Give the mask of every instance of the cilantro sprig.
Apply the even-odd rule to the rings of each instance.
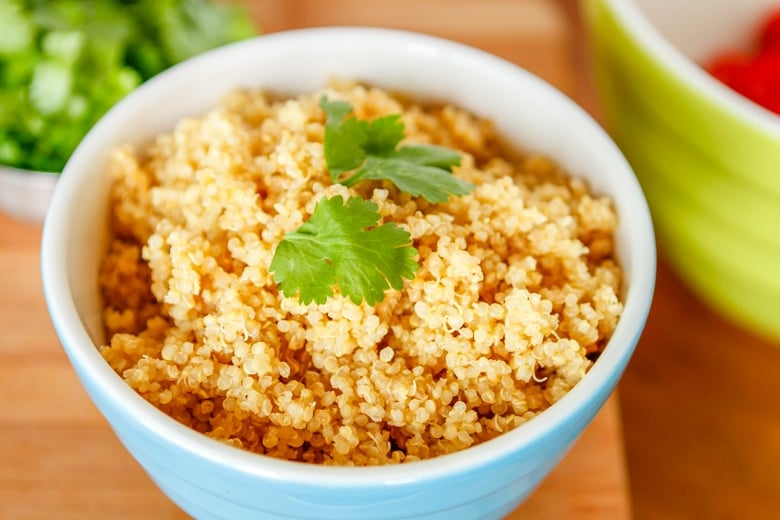
[[[446,202],[451,195],[465,195],[474,189],[473,185],[452,175],[451,168],[460,164],[460,155],[455,151],[442,147],[430,145],[408,145],[397,147],[404,137],[404,126],[399,114],[388,115],[368,121],[346,116],[352,112],[352,107],[345,101],[330,101],[324,96],[319,103],[326,115],[326,124],[324,142],[324,154],[332,180],[350,187],[363,180],[390,180],[401,190],[415,196],[420,196],[433,203]]]
[[[341,196],[320,199],[310,218],[295,231],[287,233],[278,245],[269,268],[284,296],[297,295],[302,304],[323,303],[334,294],[333,286],[338,286],[340,293],[358,305],[364,300],[370,305],[381,302],[387,288],[402,289],[404,278],[412,279],[419,266],[415,258],[417,251],[412,245],[411,235],[392,221],[379,225],[381,217],[375,202],[352,196],[345,202]],[[403,139],[405,127],[398,113],[369,120],[354,118],[352,105],[344,101],[329,101],[324,95],[319,103],[326,116],[323,152],[332,182],[350,186],[365,180],[386,180],[413,196],[420,196],[432,203],[446,202],[452,195],[465,195],[474,189],[473,185],[452,175],[452,168],[460,164],[460,155],[453,150],[433,145],[399,145]]]

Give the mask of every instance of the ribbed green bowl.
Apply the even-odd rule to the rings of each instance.
[[[593,70],[605,125],[632,165],[647,196],[656,225],[660,250],[681,277],[711,306],[752,331],[780,340],[780,118],[728,89],[706,73],[698,64],[721,51],[746,41],[763,13],[778,5],[777,0],[753,0],[713,3],[706,0],[585,0],[584,5],[592,52]]]

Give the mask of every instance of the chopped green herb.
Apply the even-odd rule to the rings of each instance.
[[[302,303],[324,303],[333,293],[333,286],[338,285],[340,292],[358,305],[364,300],[371,305],[383,300],[386,288],[402,289],[404,278],[411,279],[418,268],[409,233],[393,223],[377,224],[380,218],[376,204],[358,197],[350,197],[345,204],[341,196],[320,199],[309,219],[295,231],[287,234],[277,247],[270,268],[281,291],[288,296],[297,292]]]
[[[213,47],[257,34],[247,10],[236,4],[208,0],[0,0],[0,162],[18,168],[59,173],[79,142],[95,122],[112,106],[141,83],[177,62]]]

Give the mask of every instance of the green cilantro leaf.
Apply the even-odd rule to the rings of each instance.
[[[367,154],[370,155],[387,157],[393,154],[397,146],[404,137],[404,125],[399,114],[393,114],[382,117],[376,118],[367,123],[367,127],[368,139],[365,148]],[[459,156],[455,153],[456,161],[459,161]]]
[[[346,185],[351,187],[357,181],[370,179],[374,180],[389,179],[400,189],[414,196],[421,196],[430,202],[437,203],[446,202],[450,195],[464,195],[470,192],[473,188],[470,184],[453,176],[447,171],[435,166],[431,166],[401,157],[394,157],[390,159],[368,156],[362,168],[351,177],[342,182]],[[425,177],[425,182],[420,182],[421,177]]]
[[[430,145],[409,145],[398,147],[404,136],[404,125],[398,114],[376,118],[370,121],[361,120],[349,115],[352,111],[351,105],[343,101],[329,101],[324,95],[319,104],[326,114],[326,123],[324,143],[324,154],[332,180],[350,187],[363,180],[389,180],[402,190],[414,196],[420,196],[433,203],[446,202],[451,195],[465,195],[474,189],[473,185],[452,175],[452,167],[460,165],[460,155],[456,152],[442,147]]]
[[[334,182],[338,182],[341,174],[359,167],[364,161],[366,156],[365,147],[368,140],[367,122],[352,118],[339,125],[326,125],[324,144],[324,154],[330,175]]]
[[[324,303],[333,293],[333,286],[338,285],[340,293],[359,305],[364,299],[370,306],[383,300],[386,288],[402,289],[403,278],[412,279],[418,267],[414,257],[417,252],[411,245],[411,235],[393,223],[377,224],[380,218],[376,203],[357,197],[350,197],[345,204],[341,196],[320,199],[309,219],[296,230],[286,234],[277,247],[269,269],[283,294],[288,297],[298,293],[301,303]]]

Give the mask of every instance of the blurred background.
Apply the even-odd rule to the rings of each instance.
[[[780,506],[780,340],[732,318],[699,294],[670,262],[672,246],[662,235],[659,239],[659,267],[656,294],[646,330],[619,388],[621,439],[633,518],[640,519],[775,519]],[[570,96],[610,130],[593,73],[594,52],[583,5],[594,2],[569,0],[249,0],[222,3],[243,8],[245,15],[222,19],[222,25],[207,25],[203,35],[213,36],[230,24],[224,39],[239,39],[257,31],[263,34],[290,29],[329,25],[359,25],[393,27],[442,36],[486,50],[534,72]],[[13,275],[18,265],[36,265],[40,222],[7,214],[0,216],[0,318],[0,353],[18,363],[34,364],[44,347],[25,351],[25,346],[56,342],[47,320],[35,268]],[[221,42],[185,30],[178,41],[195,52],[202,50],[197,44],[214,45]],[[2,438],[11,417],[0,413],[0,439],[24,445],[24,438]],[[137,84],[143,78],[118,77],[111,88]],[[0,33],[0,54],[9,52],[11,38]],[[0,0],[0,14],[12,12],[13,0]],[[13,468],[3,466],[1,483],[10,481]],[[51,472],[63,472],[63,462],[49,461]],[[0,124],[11,101],[1,99]],[[47,100],[58,95],[48,82]],[[13,153],[0,145],[0,159]],[[2,377],[14,377],[10,370],[0,368]],[[35,411],[26,410],[27,417],[34,423]],[[211,14],[203,19],[213,22],[218,16]],[[12,188],[0,186],[7,196]],[[48,81],[57,81],[56,70]],[[702,0],[702,10],[711,4]]]

